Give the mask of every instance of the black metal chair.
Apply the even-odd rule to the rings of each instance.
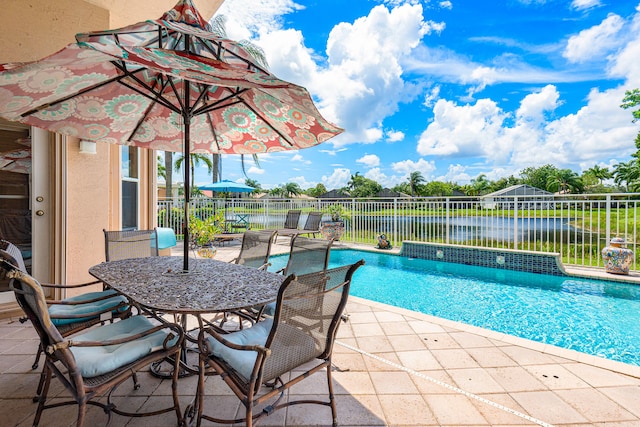
[[[78,405],[76,427],[83,427],[88,404],[99,406],[108,414],[108,425],[113,413],[133,417],[157,415],[175,411],[178,426],[183,421],[177,393],[178,367],[184,333],[179,325],[171,324],[155,325],[147,318],[139,315],[92,329],[68,339],[64,338],[51,319],[43,290],[39,282],[3,258],[0,265],[11,279],[10,284],[18,302],[37,332],[41,347],[45,349],[45,359],[41,394],[37,398],[38,405],[32,426],[37,427],[45,410],[66,405]],[[112,400],[112,395],[115,389],[138,371],[151,363],[171,356],[176,364],[173,379],[173,406],[143,413],[139,412],[131,413],[118,409]],[[55,393],[55,400],[49,401],[48,396],[52,378],[57,378],[71,395],[71,400],[63,400]],[[106,395],[106,401],[97,399]]]
[[[333,427],[337,425],[337,415],[331,373],[332,349],[342,313],[347,302],[352,275],[365,261],[360,261],[354,264],[301,276],[290,275],[284,281],[278,294],[274,316],[258,323],[249,328],[228,334],[221,334],[212,328],[206,328],[199,334],[200,362],[196,404],[186,410],[187,418],[196,419],[198,427],[205,420],[221,423],[246,423],[246,427],[251,427],[256,419],[270,414],[274,411],[295,404],[319,404],[331,407]],[[215,411],[214,407],[204,408],[204,381],[206,375],[219,375],[245,406],[245,417],[232,420],[223,420],[205,412],[205,408]],[[328,396],[326,400],[307,398],[300,400],[287,399],[283,401],[284,392],[293,385],[324,369],[327,376]],[[268,407],[254,415],[254,408],[258,405],[269,402]]]
[[[157,230],[155,228],[150,230],[133,230],[111,231],[103,230],[105,238],[105,255],[106,261],[113,261],[131,258],[139,258],[151,256],[159,256],[159,250]]]

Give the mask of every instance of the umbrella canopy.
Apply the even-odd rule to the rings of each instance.
[[[253,154],[307,148],[327,140],[343,131],[320,116],[307,89],[278,79],[252,60],[250,54],[240,45],[215,35],[189,0],[182,0],[161,18],[118,29],[78,35],[75,43],[48,57],[29,63],[0,65],[0,117],[83,139],[129,145],[158,150],[184,152],[187,163],[185,170],[185,247],[189,246],[188,226],[190,189],[190,153],[195,152]],[[188,254],[185,250],[184,267],[188,270]]]
[[[197,187],[201,190],[206,190],[218,192],[231,192],[238,193],[247,192],[251,192],[255,190],[255,188],[241,183],[237,183],[229,180],[224,180],[214,183],[207,184]]]

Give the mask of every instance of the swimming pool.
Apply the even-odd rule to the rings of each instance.
[[[640,366],[640,285],[527,273],[402,257],[383,253],[352,250],[333,250],[331,254],[330,267],[353,263],[362,258],[367,263],[355,273],[351,289],[352,295],[500,332],[626,363]],[[271,257],[271,272],[285,266],[287,255]]]

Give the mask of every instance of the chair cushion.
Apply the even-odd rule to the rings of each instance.
[[[275,313],[276,306],[276,302],[271,302],[273,303],[269,303],[264,306],[263,314],[267,316],[273,316]]]
[[[89,316],[85,318],[67,318],[71,315],[80,315],[95,312],[106,312],[110,307],[115,307],[122,302],[127,302],[125,297],[116,293],[114,290],[106,290],[108,291],[91,292],[65,299],[64,301],[76,302],[80,302],[97,298],[109,295],[113,295],[113,297],[89,303],[72,305],[56,304],[50,305],[48,310],[50,315],[58,317],[51,319],[53,324],[59,326],[88,320],[100,316]],[[127,307],[120,307],[119,311],[126,311]]]
[[[208,342],[211,354],[223,360],[236,370],[245,380],[249,379],[257,358],[257,352],[231,349],[212,337],[208,337]],[[265,344],[273,324],[273,319],[267,319],[253,325],[249,328],[234,332],[224,336],[225,340],[240,345],[263,345]]]
[[[124,344],[96,347],[70,347],[82,376],[87,378],[105,374],[137,360],[146,355],[163,348],[163,342],[169,333],[163,330]],[[137,315],[129,318],[92,329],[85,333],[73,337],[72,341],[76,342],[89,341],[103,341],[121,339],[146,331],[155,326],[147,317],[141,315]],[[175,345],[177,337],[169,341],[169,345]]]
[[[173,229],[169,228],[161,227],[156,228],[157,233],[158,245],[158,249],[166,249],[177,245],[177,241],[175,233]]]

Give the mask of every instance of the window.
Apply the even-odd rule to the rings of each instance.
[[[138,229],[138,205],[139,183],[139,166],[138,149],[134,147],[123,146],[121,150],[121,166],[122,198],[121,202],[122,210],[122,230]]]

